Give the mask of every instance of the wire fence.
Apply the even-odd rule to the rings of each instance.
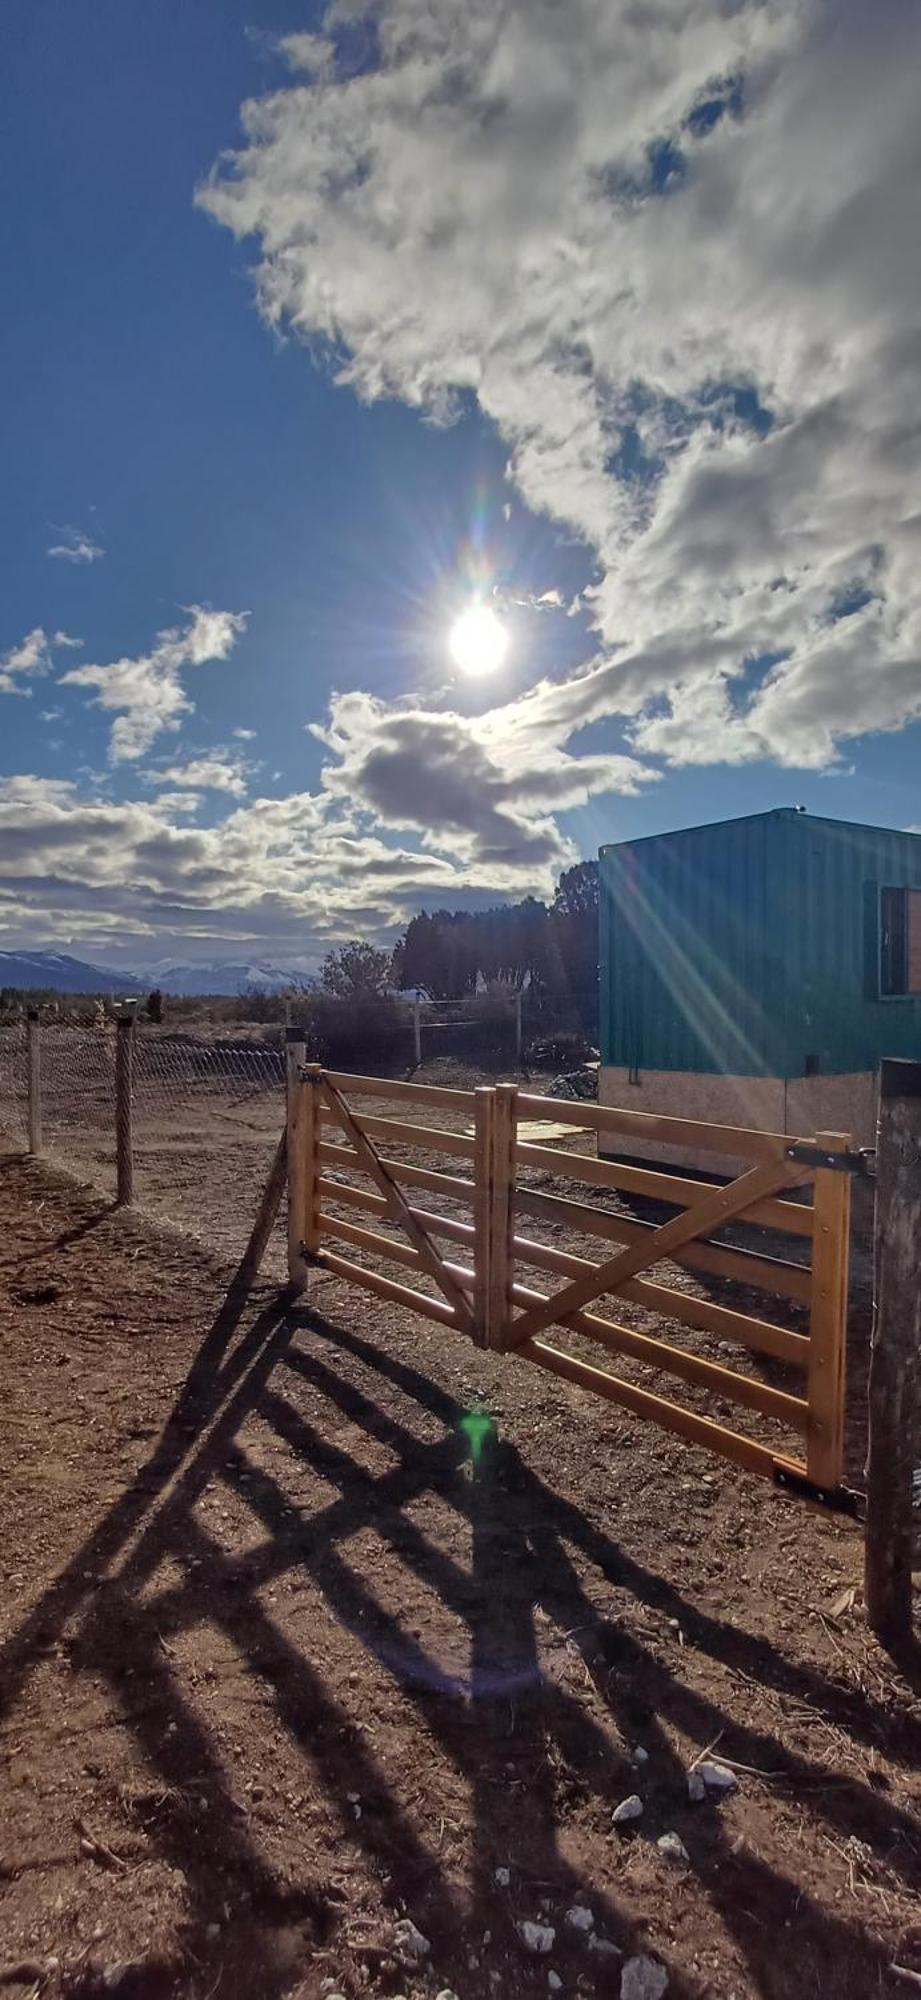
[[[235,1263],[244,1249],[284,1121],[284,1050],[245,1040],[202,1042],[189,1036],[161,1035],[139,1026],[131,1036],[130,1074],[134,1203],[143,1213],[197,1237],[226,1261]],[[39,1036],[36,1089],[43,1157],[111,1197],[117,1189],[116,1022],[107,1020],[82,1023],[19,1024],[0,1030],[0,1138],[9,1148],[22,1149],[29,1138],[29,1033]],[[273,1275],[283,1275],[283,1244],[280,1231],[270,1246],[265,1268]]]

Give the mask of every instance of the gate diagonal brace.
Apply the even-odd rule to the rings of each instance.
[[[606,1293],[615,1292],[623,1284],[671,1252],[741,1216],[756,1202],[801,1182],[802,1176],[793,1163],[772,1161],[759,1164],[725,1186],[709,1189],[704,1198],[654,1230],[643,1242],[632,1245],[568,1285],[539,1306],[529,1309],[513,1323],[511,1347],[530,1339]]]
[[[474,1318],[466,1295],[450,1273],[423,1225],[418,1222],[398,1185],[376,1152],[338,1089],[323,1077],[321,1086],[326,1099],[354,1147],[361,1166],[376,1183],[387,1202],[391,1217],[408,1235],[428,1273],[435,1281],[455,1311],[461,1330],[472,1335],[474,1331]]]

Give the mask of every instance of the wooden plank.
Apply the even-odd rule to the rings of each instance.
[[[492,1179],[494,1167],[494,1134],[496,1102],[494,1089],[485,1086],[476,1088],[474,1095],[475,1148],[473,1173],[474,1193],[474,1313],[475,1335],[479,1345],[490,1346],[491,1289],[490,1284],[491,1207]]]
[[[423,1265],[418,1253],[411,1245],[394,1237],[389,1237],[321,1211],[320,1218],[322,1233],[333,1236],[352,1245],[408,1267],[423,1270]]]
[[[454,1109],[467,1115],[473,1114],[474,1090],[428,1085],[401,1080],[384,1079],[357,1074],[327,1071],[327,1078],[338,1090],[358,1095],[380,1097]]]
[[[672,1253],[671,1261],[684,1268],[762,1290],[808,1306],[812,1297],[810,1267],[738,1248],[694,1242]],[[516,1190],[515,1209],[551,1222],[555,1226],[564,1226],[611,1241],[633,1243],[650,1234],[655,1225],[539,1190],[523,1188],[520,1183]]]
[[[424,1316],[460,1331],[467,1331],[467,1325],[461,1323],[457,1314],[444,1298],[431,1297],[359,1264],[321,1246],[317,1259],[318,1264],[341,1278],[358,1285],[389,1302],[394,1303],[418,1312]]]
[[[658,1313],[745,1347],[803,1368],[808,1364],[809,1337],[789,1329],[658,1283],[636,1277],[617,1289],[618,1295]],[[593,1261],[516,1235],[513,1243],[518,1261],[544,1271],[576,1276],[593,1267]]]
[[[307,1064],[305,1070],[303,1157],[304,1169],[302,1239],[307,1258],[314,1258],[320,1242],[319,1209],[319,1154],[320,1122],[319,1118],[321,1065]]]
[[[596,1269],[564,1287],[552,1303],[530,1309],[514,1326],[514,1344],[538,1334],[557,1319],[588,1304],[592,1299],[617,1288],[619,1284],[697,1236],[708,1233],[744,1213],[752,1204],[765,1198],[790,1180],[791,1169],[779,1161],[760,1163],[726,1186],[706,1188],[695,1205],[677,1214],[654,1230],[645,1241],[631,1244]]]
[[[130,1206],[133,1201],[133,1080],[135,1015],[133,1009],[128,1013],[119,1015],[116,1026],[115,1094],[117,1206]]]
[[[916,1522],[912,1507],[913,1474],[918,1461],[918,1415],[921,1372],[921,1288],[918,1281],[918,1257],[921,1240],[921,1062],[890,1060],[881,1065],[877,1149],[876,1219],[874,1236],[875,1304],[870,1360],[865,1591],[870,1627],[888,1644],[909,1654],[918,1646],[912,1634],[913,1606],[912,1572]]]
[[[474,1157],[475,1140],[468,1135],[426,1126],[412,1122],[355,1112],[362,1131],[369,1137],[381,1138],[422,1150],[443,1152],[470,1159]],[[321,1114],[326,1122],[337,1120],[342,1123],[341,1114],[325,1105]]]
[[[287,1131],[283,1131],[280,1137],[248,1242],[236,1274],[237,1285],[250,1283],[259,1271],[284,1192],[287,1172]]]
[[[513,1274],[513,1254],[512,1247],[517,1125],[517,1086],[507,1083],[496,1086],[493,1134],[493,1152],[489,1196],[490,1263],[489,1270],[490,1301],[487,1340],[488,1347],[501,1350],[507,1346],[511,1327],[511,1289]]]
[[[518,1141],[517,1164],[552,1172],[558,1177],[619,1190],[687,1208],[694,1204],[713,1183],[576,1154],[526,1141]],[[804,1237],[812,1236],[813,1210],[811,1205],[767,1198],[752,1202],[743,1220]],[[812,1175],[812,1168],[796,1167],[790,1163],[786,1174],[778,1176],[776,1184],[792,1187]],[[780,1167],[781,1161],[765,1162]],[[734,1186],[735,1182],[716,1184]]]
[[[820,1168],[815,1175],[815,1227],[812,1264],[813,1299],[810,1320],[810,1353],[808,1383],[810,1418],[807,1445],[808,1476],[816,1485],[833,1487],[840,1483],[843,1451],[844,1388],[850,1188],[849,1174]],[[847,1153],[851,1142],[848,1134],[825,1133],[816,1135],[817,1145],[830,1152]]]
[[[588,1127],[593,1130],[618,1132],[644,1142],[693,1149],[702,1148],[751,1159],[783,1158],[791,1142],[789,1136],[747,1128],[719,1125],[576,1100],[560,1100],[531,1093],[519,1092],[519,1120],[550,1118],[559,1122]]]
[[[381,1156],[382,1164],[393,1178],[410,1186],[419,1187],[454,1200],[471,1201],[474,1194],[474,1183],[459,1176],[442,1174],[435,1170],[417,1167],[411,1164],[394,1160],[387,1156]],[[355,1151],[321,1140],[319,1152],[321,1162],[364,1172]]]
[[[290,1031],[286,1045],[286,1107],[288,1203],[287,1214],[287,1263],[289,1284],[299,1293],[307,1283],[308,1267],[304,1254],[303,1241],[307,1163],[305,1145],[307,1130],[305,1120],[307,1086],[301,1074],[306,1055],[306,1045],[296,1031]]]
[[[524,1358],[580,1387],[613,1401],[662,1428],[728,1459],[751,1472],[773,1479],[777,1456],[762,1443],[732,1431],[720,1424],[565,1353],[542,1340],[532,1339],[513,1351]],[[781,1461],[802,1474],[806,1468],[795,1461]]]
[[[612,1353],[623,1355],[679,1378],[804,1433],[807,1429],[809,1406],[805,1398],[793,1396],[646,1333],[640,1333],[587,1310],[566,1316],[566,1324]],[[528,1306],[541,1303],[547,1296],[517,1283],[512,1290],[515,1302]]]
[[[377,1184],[388,1203],[394,1221],[404,1228],[430,1274],[441,1288],[454,1311],[459,1325],[466,1331],[473,1332],[473,1316],[467,1299],[456,1283],[427,1232],[415,1219],[399,1186],[364,1134],[361,1126],[333,1085],[325,1078],[320,1087],[328,1101],[336,1110],[361,1166]]]

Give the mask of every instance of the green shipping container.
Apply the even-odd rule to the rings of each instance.
[[[921,1057],[921,835],[814,817],[795,807],[603,847],[600,853],[600,1028],[602,1063],[632,1070],[698,1072],[787,1077],[872,1071],[883,1056]]]

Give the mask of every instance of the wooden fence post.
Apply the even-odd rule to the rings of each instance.
[[[304,1171],[302,1241],[307,1260],[314,1259],[320,1247],[320,1202],[319,1179],[320,1168],[319,1147],[322,1133],[321,1114],[321,1085],[324,1072],[321,1064],[307,1064],[305,1073],[304,1130],[303,1149]]]
[[[422,1062],[421,1003],[418,998],[413,1003],[414,1056],[414,1063],[416,1068],[420,1067]]]
[[[508,1347],[511,1327],[511,1289],[513,1278],[514,1199],[516,1179],[517,1109],[517,1085],[505,1083],[496,1086],[493,1125],[493,1163],[491,1179],[489,1309],[487,1345],[501,1349]]]
[[[921,1365],[921,1062],[892,1059],[882,1062],[880,1073],[874,1256],[874,1310],[869,1379],[865,1595],[870,1626],[887,1643],[905,1644],[912,1632],[912,1483],[918,1455],[918,1421],[921,1408],[917,1374]]]
[[[816,1486],[832,1488],[840,1484],[842,1469],[850,1198],[851,1181],[848,1172],[819,1167],[814,1178],[814,1216],[808,1382],[807,1474]],[[816,1133],[815,1145],[830,1154],[846,1154],[851,1142],[848,1134]]]
[[[308,1269],[303,1247],[306,1182],[307,1095],[309,1088],[302,1074],[306,1056],[306,1047],[302,1029],[295,1027],[286,1030],[286,1111],[288,1200],[287,1207],[287,1262],[289,1283],[299,1293],[305,1288]]]
[[[477,1340],[486,1347],[502,1350],[507,1346],[511,1314],[513,1206],[515,1175],[516,1111],[517,1087],[511,1083],[492,1087],[481,1086],[475,1089],[474,1212],[474,1321]]]
[[[117,1206],[130,1206],[133,1198],[133,1065],[135,1016],[133,1010],[118,1017],[116,1025],[115,1106],[116,1138]]]
[[[490,1263],[493,1161],[494,1154],[495,1090],[487,1086],[477,1086],[474,1091],[474,1151],[473,1168],[474,1190],[473,1200],[474,1240],[474,1292],[473,1301],[474,1333],[478,1344],[489,1345],[490,1313]]]
[[[38,1009],[29,1009],[27,1020],[28,1104],[28,1150],[30,1155],[39,1155],[42,1150],[41,1058],[41,1023]]]

